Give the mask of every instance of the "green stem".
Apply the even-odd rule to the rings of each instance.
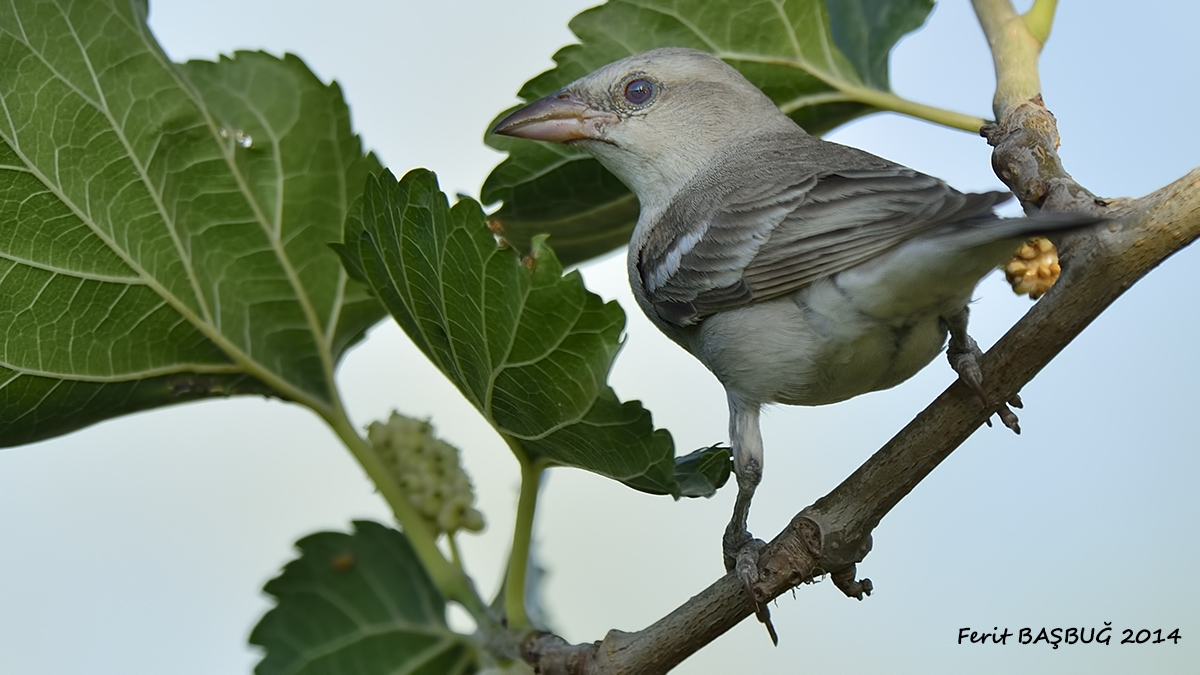
[[[842,101],[854,101],[976,134],[985,123],[981,118],[911,101],[890,92],[853,84],[842,77],[817,67],[804,58],[778,58],[738,52],[719,51],[713,53],[724,59],[775,65],[797,69],[817,78],[839,93],[824,93],[802,97],[781,103],[780,107],[788,114],[801,106]]]
[[[458,549],[456,534],[454,533],[447,533],[447,543],[451,557],[451,563],[456,567],[460,569],[464,569],[459,548]]]
[[[892,93],[866,87],[859,87],[841,83],[830,83],[852,99],[878,108],[895,112],[950,127],[978,134],[981,127],[985,124],[985,120],[977,117],[911,101]]]
[[[1032,7],[1022,16],[1027,28],[1035,39],[1043,46],[1049,37],[1056,9],[1057,0],[1035,0]]]
[[[525,602],[525,593],[536,503],[543,469],[540,463],[532,462],[520,457],[521,465],[521,483],[512,548],[506,576],[504,605],[509,628],[517,635],[532,627],[526,611]]]

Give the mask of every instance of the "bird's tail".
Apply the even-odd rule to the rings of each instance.
[[[1086,229],[1107,221],[1105,217],[1076,212],[1045,212],[1026,217],[1008,218],[983,217],[963,221],[950,228],[945,228],[926,238],[932,241],[944,242],[949,248],[964,250],[980,247],[990,248],[993,244],[1002,251],[1036,236],[1048,236]]]
[[[1046,213],[1031,217],[1002,219],[991,216],[970,219],[909,242],[868,263],[842,273],[838,276],[838,286],[853,297],[863,311],[878,316],[904,316],[942,306],[956,308],[968,301],[978,281],[1009,259],[1025,240],[1040,235],[1051,235],[1089,228],[1104,222],[1104,218],[1078,213]]]

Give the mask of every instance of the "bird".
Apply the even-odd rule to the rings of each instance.
[[[750,591],[759,542],[748,531],[749,508],[764,471],[760,411],[767,404],[821,406],[894,386],[916,374],[946,348],[953,369],[1006,424],[1019,432],[1015,416],[1004,402],[987,402],[977,362],[982,353],[966,331],[968,308],[977,283],[1033,235],[1086,227],[1098,219],[1084,214],[1049,213],[1023,218],[1000,218],[993,208],[1013,195],[1006,191],[963,193],[941,180],[867,152],[811,136],[732,66],[704,51],[669,46],[635,54],[609,64],[508,115],[493,127],[494,134],[569,145],[595,158],[635,193],[640,209],[628,249],[627,268],[634,299],[653,324],[707,367],[725,388],[729,411],[729,435],[738,492],[722,546],[726,570],[736,570]]]

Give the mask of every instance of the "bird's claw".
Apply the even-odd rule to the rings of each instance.
[[[952,337],[947,353],[947,357],[952,367],[966,386],[972,390],[981,400],[985,406],[989,405],[989,400],[983,385],[982,375],[979,360],[983,355],[975,340],[965,333],[956,340],[952,332]]]
[[[1017,434],[1021,432],[1017,415],[1013,412],[1009,406],[1012,402],[1010,401],[1008,404],[1002,403],[996,410],[998,417],[1005,426]],[[990,417],[988,421],[990,427]],[[1019,405],[1014,407],[1020,407]]]
[[[847,597],[856,599],[860,601],[866,596],[870,596],[874,589],[871,580],[866,578],[860,580],[856,578],[856,565],[852,564],[848,567],[833,573],[831,576],[834,583]]]
[[[733,571],[741,582],[744,590],[753,605],[755,617],[765,626],[774,645],[778,645],[778,635],[773,625],[768,607],[757,595],[755,587],[759,579],[758,566],[758,559],[759,553],[767,544],[762,540],[750,538],[736,553]]]
[[[741,527],[735,519],[726,529],[722,539],[723,557],[727,572],[733,572],[740,582],[753,607],[756,618],[765,625],[774,644],[778,646],[778,636],[771,620],[769,610],[754,590],[759,579],[758,564],[759,553],[766,545],[764,541],[754,538],[747,529]]]
[[[992,404],[985,390],[979,361],[983,354],[975,340],[965,332],[965,315],[961,321],[947,321],[950,331],[950,339],[947,351],[947,357],[953,369],[959,376],[963,383],[977,395],[986,409],[992,409]],[[1024,406],[1018,394],[1014,394],[1012,398],[993,409],[1002,424],[1016,433],[1020,434],[1019,419],[1009,406],[1020,409]],[[988,426],[992,426],[990,417],[985,421]]]

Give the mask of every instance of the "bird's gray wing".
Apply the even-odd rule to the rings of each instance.
[[[676,199],[652,228],[640,252],[637,265],[646,294],[663,320],[679,326],[691,325],[716,312],[784,295],[861,263],[911,239],[950,224],[990,214],[994,205],[1012,196],[1003,192],[961,193],[935,178],[891,163],[879,167],[821,172],[789,172],[800,179],[784,183],[777,180],[779,164],[759,175],[754,167],[743,167],[741,174],[708,177],[684,199]]]

